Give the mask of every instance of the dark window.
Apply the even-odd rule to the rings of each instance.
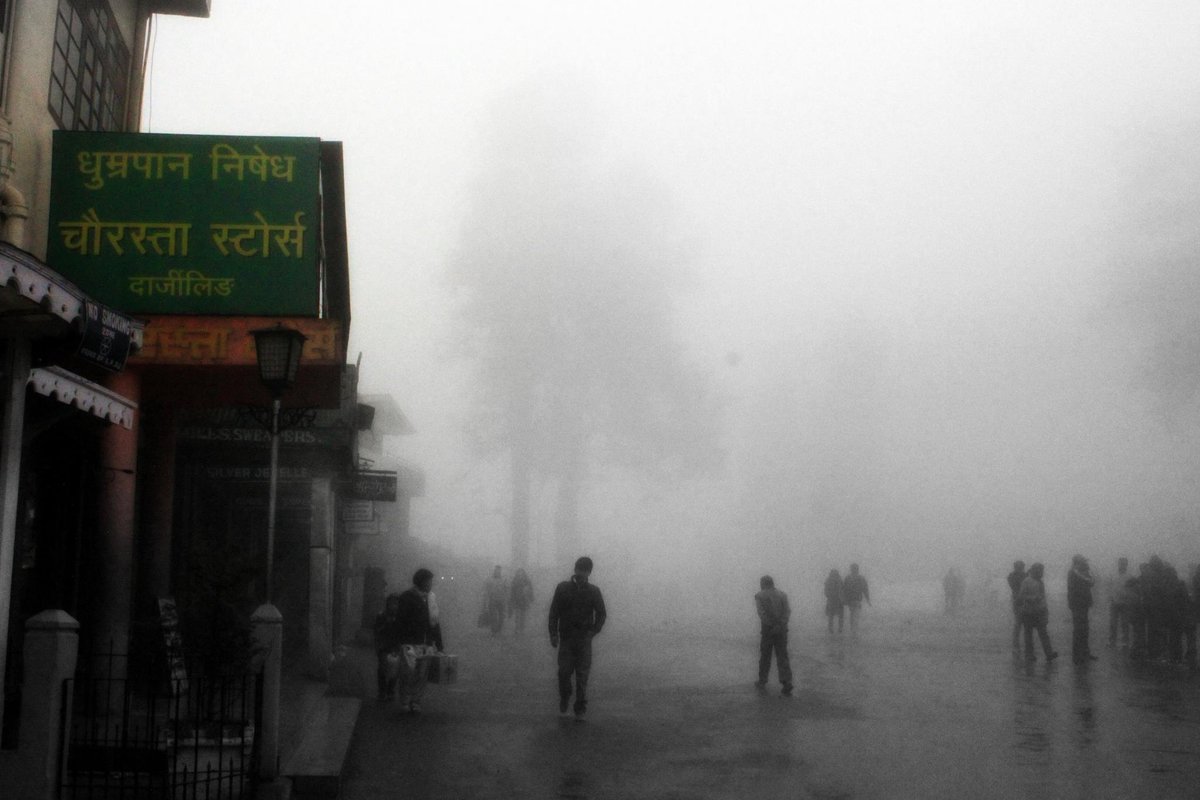
[[[121,131],[128,85],[129,52],[122,39],[107,0],[58,0],[58,6],[49,100],[49,109],[61,128],[100,131]]]
[[[7,105],[8,63],[12,24],[12,11],[13,3],[9,0],[0,0],[0,105]]]

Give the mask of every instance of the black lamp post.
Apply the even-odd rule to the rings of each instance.
[[[283,393],[294,384],[306,336],[300,332],[278,324],[273,327],[251,331],[255,339],[256,357],[262,381],[272,396],[271,427],[271,450],[269,480],[266,587],[266,603],[270,605],[272,598],[274,550],[278,470],[278,459],[280,402]]]

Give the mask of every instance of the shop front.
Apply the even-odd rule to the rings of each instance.
[[[139,431],[113,479],[129,486],[112,512],[122,548],[108,554],[109,561],[131,564],[129,583],[103,599],[136,635],[127,638],[116,624],[105,625],[119,646],[152,640],[159,607],[166,598],[191,598],[194,609],[213,601],[203,624],[183,627],[195,653],[216,670],[229,653],[198,645],[229,627],[221,621],[237,618],[243,627],[255,605],[278,602],[294,642],[311,642],[322,634],[313,630],[314,591],[304,588],[298,558],[319,548],[321,505],[328,506],[335,454],[309,457],[281,436],[277,509],[278,551],[273,559],[263,539],[269,513],[270,432],[251,418],[237,424],[196,422],[205,415],[268,409],[278,399],[285,417],[341,408],[350,310],[341,144],[312,138],[144,134],[55,131],[48,252],[64,270],[100,298],[135,313],[145,325],[141,348],[123,375],[123,392],[139,401]],[[303,343],[294,382],[280,398],[261,379],[257,331],[283,329]],[[277,564],[287,592],[275,598],[266,589],[267,576]],[[206,427],[219,432],[205,438],[195,432]]]
[[[105,515],[114,470],[121,469],[106,457],[114,428],[126,436],[136,425],[137,401],[98,382],[123,370],[128,354],[141,346],[142,325],[99,303],[34,256],[11,245],[0,242],[0,349],[2,353],[3,421],[0,431],[0,626],[0,671],[4,688],[0,710],[7,742],[13,742],[19,711],[24,620],[47,608],[63,609],[79,620],[96,621],[97,599],[112,575],[86,567],[106,558]]]
[[[230,409],[189,413],[182,417],[178,433],[174,585],[182,614],[200,620],[224,614],[223,629],[243,624],[268,594],[266,585],[269,467],[269,439],[244,410]],[[283,618],[284,667],[322,675],[333,647],[333,569],[336,558],[336,513],[346,474],[353,462],[353,432],[340,424],[340,415],[331,411],[313,411],[300,427],[281,432],[271,597]],[[214,652],[214,643],[192,642],[198,652]],[[192,624],[189,628],[202,631],[205,626]]]

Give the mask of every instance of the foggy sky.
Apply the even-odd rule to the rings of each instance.
[[[147,131],[316,136],[345,142],[353,311],[351,357],[363,352],[362,389],[393,394],[418,429],[395,452],[428,471],[428,495],[413,506],[417,534],[507,562],[502,469],[470,458],[463,429],[468,368],[447,356],[455,319],[446,275],[486,148],[487,120],[516,88],[571,79],[588,95],[588,133],[611,164],[637,163],[671,193],[676,226],[690,242],[692,283],[677,301],[679,337],[728,402],[719,427],[730,458],[722,476],[667,487],[648,499],[619,475],[592,498],[589,542],[652,575],[684,556],[684,570],[711,571],[731,562],[753,574],[779,563],[797,581],[859,559],[869,574],[934,576],[950,565],[1062,559],[1082,550],[1102,564],[1122,552],[1198,561],[1200,460],[1200,258],[1195,231],[1200,209],[1200,6],[1192,2],[1059,2],[637,3],[488,2],[402,3],[214,0],[211,20],[161,19],[157,25]]]

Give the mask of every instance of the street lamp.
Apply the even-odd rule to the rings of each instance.
[[[272,395],[271,426],[271,448],[269,482],[267,541],[266,588],[266,603],[270,604],[272,599],[274,548],[278,475],[278,462],[280,402],[283,393],[294,384],[306,336],[298,331],[277,324],[273,327],[251,331],[255,339],[256,355],[261,381]]]

